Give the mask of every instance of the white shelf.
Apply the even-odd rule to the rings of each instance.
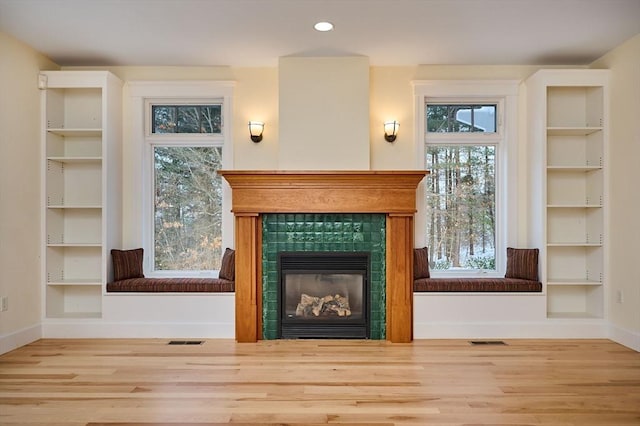
[[[581,172],[586,173],[599,170],[602,170],[602,166],[547,166],[547,170],[551,171],[564,172],[572,173],[573,172]]]
[[[80,248],[81,247],[100,247],[103,245],[102,244],[98,242],[96,243],[49,243],[45,245],[48,247],[76,247]]]
[[[46,155],[50,158],[58,158],[67,161],[71,158],[102,158],[102,130],[82,129],[80,130],[59,129],[46,132]]]
[[[596,281],[592,281],[584,279],[550,279],[550,277],[547,281],[547,286],[602,286],[602,282]]]
[[[569,319],[567,320],[574,319],[600,319],[603,317],[587,312],[547,312],[547,318],[552,319]]]
[[[98,311],[99,312],[70,312],[52,313],[48,314],[49,318],[70,319],[98,319],[102,317],[102,313]]]
[[[546,247],[602,247],[602,243],[597,243],[577,242],[564,242],[560,243],[560,242],[556,243],[548,242]]]
[[[54,161],[62,163],[99,163],[102,161],[102,157],[48,157],[47,159],[50,161]]]
[[[47,286],[102,286],[101,280],[97,279],[93,279],[87,278],[89,279],[79,279],[61,280],[53,282],[47,282]]]
[[[603,130],[603,127],[547,127],[547,136],[586,136]]]
[[[603,207],[602,205],[586,204],[550,204],[546,206],[548,207],[546,208],[553,209],[589,209],[593,208],[594,209],[598,209]]]
[[[43,159],[42,188],[43,234],[42,238],[43,314],[45,318],[73,319],[102,317],[103,287],[111,276],[110,248],[121,248],[121,171],[119,161],[121,157],[121,132],[122,82],[107,71],[42,71],[46,85],[42,91],[42,151]]]
[[[548,319],[571,319],[578,320],[604,318],[606,314],[606,287],[607,185],[606,156],[608,140],[608,70],[540,70],[527,80],[527,112],[530,166],[529,193],[531,206],[540,210],[533,213],[529,227],[530,245],[540,248],[540,274],[546,289],[546,313]]]
[[[83,205],[76,204],[72,205],[47,205],[46,207],[49,209],[102,209],[102,206],[98,205]]]
[[[68,137],[78,138],[79,137],[98,137],[102,136],[102,129],[100,128],[89,129],[69,128],[48,128],[47,132],[61,136]]]

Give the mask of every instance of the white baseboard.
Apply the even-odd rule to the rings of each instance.
[[[614,341],[638,352],[640,352],[640,333],[621,328],[615,325],[611,324],[609,325],[610,329],[609,338]]]
[[[189,323],[129,322],[111,322],[83,320],[78,322],[68,320],[60,321],[54,321],[46,320],[42,325],[42,337],[47,338],[212,338],[235,338],[235,328],[234,323],[217,323],[207,322]]]
[[[0,355],[6,353],[35,341],[42,337],[42,329],[40,324],[37,324],[12,333],[4,335],[0,335]]]
[[[513,339],[542,338],[609,338],[609,333],[606,323],[600,320],[592,321],[569,322],[556,321],[534,322],[446,322],[414,323],[414,339],[504,339],[509,338]]]
[[[539,322],[475,322],[471,323],[445,322],[414,323],[414,339],[468,339],[579,338],[608,338],[640,353],[640,333],[624,329],[598,320],[574,322],[551,321]],[[34,325],[10,334],[0,336],[0,355],[42,338],[216,338],[235,339],[234,323],[178,323],[110,322],[84,320],[80,321],[47,321],[40,325]]]

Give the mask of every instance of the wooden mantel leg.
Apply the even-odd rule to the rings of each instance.
[[[407,343],[412,341],[413,335],[413,215],[388,215],[386,227],[386,301],[387,305],[386,312],[386,338],[393,343]]]
[[[257,291],[259,282],[257,262],[261,259],[258,255],[259,245],[259,215],[236,215],[236,223],[235,287],[235,330],[237,342],[256,342],[258,337],[258,320]]]

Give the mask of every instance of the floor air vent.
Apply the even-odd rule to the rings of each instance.
[[[174,340],[167,343],[170,345],[200,345],[204,343],[204,341],[196,340]]]
[[[503,341],[492,340],[490,341],[470,341],[470,344],[475,345],[505,345],[507,344]]]

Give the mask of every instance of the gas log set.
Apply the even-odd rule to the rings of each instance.
[[[341,317],[349,317],[352,313],[349,304],[348,298],[339,294],[331,295],[327,295],[323,297],[316,297],[302,293],[300,302],[297,306],[295,315],[302,318],[317,317],[332,317],[336,316]]]
[[[369,276],[370,254],[366,252],[333,252],[279,252],[278,269],[280,285],[278,289],[279,338],[369,338],[370,319],[369,298]]]

